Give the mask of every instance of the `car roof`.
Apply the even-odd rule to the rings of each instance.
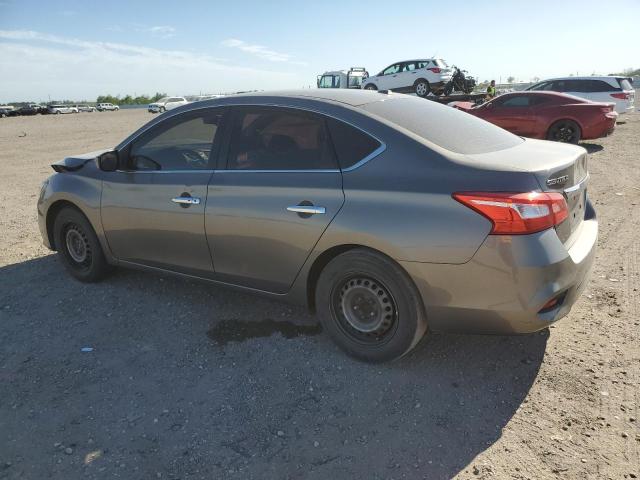
[[[357,89],[300,89],[298,90],[266,91],[236,94],[210,100],[211,104],[216,104],[226,100],[232,100],[238,98],[280,98],[284,99],[291,98],[307,99],[319,101],[325,101],[335,103],[340,103],[355,107],[378,101],[383,101],[393,95],[399,94],[389,94],[372,91]]]
[[[560,80],[615,80],[618,78],[614,76],[569,76],[567,77],[556,77],[543,80],[536,83],[541,83],[549,81]]]
[[[592,103],[592,102],[584,98],[569,94],[560,92],[550,91],[533,91],[525,90],[523,91],[517,91],[505,93],[495,97],[496,99],[501,98],[515,96],[520,95],[549,97],[559,99],[570,100],[574,103]]]

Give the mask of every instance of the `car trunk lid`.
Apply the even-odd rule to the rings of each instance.
[[[572,233],[577,230],[584,218],[586,206],[586,192],[588,180],[587,153],[585,149],[574,145],[531,139],[527,139],[515,147],[483,154],[466,155],[467,160],[478,168],[482,168],[509,171],[520,171],[533,173],[540,187],[541,191],[562,193],[566,200],[569,212],[569,217],[555,228],[561,241],[566,244],[570,241]]]

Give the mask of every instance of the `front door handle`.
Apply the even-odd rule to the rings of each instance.
[[[326,209],[325,207],[309,205],[297,205],[295,206],[290,206],[285,209],[288,211],[303,214],[311,215],[316,214],[326,214]]]
[[[201,199],[197,197],[183,196],[179,196],[181,197],[175,197],[170,200],[173,202],[179,204],[182,206],[195,205],[199,205],[201,201]]]

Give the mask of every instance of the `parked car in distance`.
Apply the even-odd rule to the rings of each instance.
[[[96,108],[99,112],[106,111],[117,111],[119,110],[119,106],[111,103],[98,103],[96,104]]]
[[[617,113],[622,114],[633,111],[635,100],[635,91],[629,79],[625,77],[605,76],[593,76],[591,77],[568,77],[545,80],[537,83],[527,88],[528,91],[552,91],[565,93],[597,102],[615,103],[615,109]]]
[[[69,105],[55,104],[51,104],[53,105],[48,105],[48,112],[51,114],[58,114],[77,113],[77,109]]]
[[[421,59],[398,62],[389,66],[376,75],[368,77],[363,83],[363,88],[370,90],[389,90],[407,93],[414,93],[422,98],[431,93],[440,95],[452,75],[452,71],[443,59]]]
[[[40,113],[40,107],[36,104],[28,104],[22,106],[16,110],[17,114],[26,116],[33,115]]]
[[[1,107],[0,108],[0,118],[3,118],[11,116],[15,116],[14,110],[12,109],[7,108],[3,106]]]
[[[362,88],[364,81],[368,78],[369,74],[364,67],[352,67],[348,70],[328,71],[318,76],[317,83],[317,88],[353,88],[358,89]]]
[[[182,274],[305,305],[316,311],[325,330],[343,350],[358,358],[375,362],[396,359],[411,350],[428,331],[523,333],[541,330],[566,315],[584,288],[594,258],[598,226],[587,192],[588,173],[585,149],[576,146],[522,138],[458,110],[411,96],[342,89],[318,89],[230,96],[186,105],[156,118],[127,137],[114,149],[70,157],[52,166],[55,172],[42,186],[37,207],[40,228],[45,245],[58,251],[60,260],[71,275],[84,282],[99,281],[114,265]]]
[[[94,112],[96,111],[96,107],[89,105],[76,105],[74,106],[78,111],[79,112]]]
[[[190,103],[183,97],[164,97],[159,100],[148,105],[148,111],[152,113],[161,113],[178,107]]]
[[[573,96],[554,92],[527,91],[503,94],[483,104],[476,106],[468,102],[456,102],[455,107],[497,125],[515,134],[527,137],[571,143],[577,143],[581,140],[601,138],[613,133],[618,115],[615,111],[613,103],[597,103]]]

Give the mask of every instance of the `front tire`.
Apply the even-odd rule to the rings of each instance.
[[[378,90],[376,85],[371,83],[365,86],[364,89],[367,90],[373,91]]]
[[[318,315],[323,326],[335,343],[348,354],[361,360],[376,363],[397,359],[408,353],[426,333],[427,327],[423,305],[416,288],[407,273],[397,264],[383,255],[364,249],[354,249],[340,255],[330,261],[320,274],[316,290],[316,302]]]
[[[106,261],[103,251],[95,232],[90,223],[82,213],[75,208],[65,207],[57,215],[54,222],[54,241],[63,265],[72,276],[83,282],[96,282],[102,279],[111,268]]]
[[[414,91],[418,97],[426,97],[430,92],[430,85],[428,81],[424,79],[418,79],[414,84]]]
[[[161,106],[159,110],[160,113],[164,113],[166,110],[167,109],[163,106]]]
[[[547,134],[547,140],[557,141],[559,142],[577,144],[581,137],[581,130],[578,124],[571,120],[560,120],[551,125]]]

